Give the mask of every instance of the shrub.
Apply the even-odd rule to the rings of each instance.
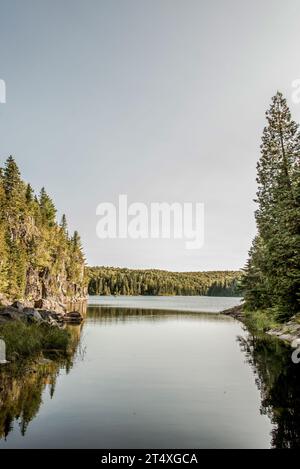
[[[0,326],[0,337],[6,342],[6,351],[8,360],[12,358],[13,356],[26,357],[48,350],[54,349],[66,353],[71,339],[70,333],[67,330],[49,326],[44,324],[28,324],[21,321],[12,321]]]

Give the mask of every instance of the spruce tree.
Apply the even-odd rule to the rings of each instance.
[[[300,266],[300,251],[299,247],[300,223],[299,187],[300,135],[298,124],[292,120],[290,111],[282,94],[278,92],[272,99],[270,109],[266,112],[267,124],[263,132],[260,159],[257,166],[257,179],[258,185],[257,198],[258,208],[255,214],[257,225],[259,243],[255,242],[250,252],[250,257],[246,270],[246,277],[244,281],[246,305],[251,308],[272,307],[276,313],[277,319],[285,319],[299,310]]]
[[[56,221],[56,208],[43,187],[37,198],[30,184],[25,184],[21,177],[19,169],[13,157],[9,157],[0,171],[0,296],[4,295],[11,299],[23,299],[36,300],[41,298],[52,297],[61,299],[68,294],[74,295],[74,283],[76,287],[76,294],[84,295],[84,259],[80,244],[80,239],[77,234],[74,240],[75,248],[71,247],[67,232],[66,221],[64,217],[61,228]],[[72,282],[68,282],[67,264],[72,264]]]
[[[9,200],[15,199],[15,201],[18,200],[18,196],[23,184],[21,180],[20,173],[19,169],[13,157],[10,155],[6,161],[3,173],[3,185],[5,193],[6,198]]]
[[[63,232],[67,237],[68,235],[68,231],[66,215],[64,214],[63,213],[61,220],[60,226]]]
[[[29,205],[30,204],[33,202],[34,198],[34,192],[30,184],[27,184],[26,191],[26,201]]]
[[[5,195],[3,181],[3,171],[0,167],[0,293],[6,292],[7,284],[8,257],[8,252],[6,238],[6,234],[4,213]]]
[[[55,225],[56,211],[55,205],[47,193],[44,187],[43,187],[40,192],[39,199],[40,210],[42,218],[42,222],[46,225],[50,226],[50,227]]]

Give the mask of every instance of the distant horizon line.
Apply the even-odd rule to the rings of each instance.
[[[166,269],[158,268],[136,268],[126,267],[98,265],[86,265],[86,268],[94,268],[111,269],[120,270],[141,271],[156,271],[172,273],[177,273],[181,274],[188,273],[201,273],[222,272],[242,272],[243,268],[238,269],[234,269],[204,270],[179,271],[175,270],[176,271]]]

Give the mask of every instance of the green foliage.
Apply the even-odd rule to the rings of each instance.
[[[11,363],[0,367],[0,387],[1,391],[0,398],[0,438],[6,438],[15,425],[19,426],[21,434],[24,436],[29,424],[37,415],[44,398],[44,392],[49,393],[51,399],[54,395],[56,384],[56,380],[62,369],[65,369],[67,373],[73,365],[72,356],[70,353],[65,354],[59,353],[55,360],[43,362],[43,360],[17,361]]]
[[[66,234],[67,234],[68,230],[67,225],[67,221],[65,213],[64,215],[63,213],[61,221],[60,226],[61,227],[63,232]]]
[[[92,267],[87,269],[89,278],[88,291],[90,295],[197,295],[220,296],[239,296],[238,285],[241,278],[241,273],[232,271],[198,272],[171,272],[160,270],[135,270],[122,268],[104,267]]]
[[[287,103],[279,91],[273,98],[270,109],[266,112],[267,124],[263,132],[261,151],[261,156],[257,166],[257,177],[258,187],[257,198],[258,208],[255,215],[258,229],[258,234],[249,253],[249,260],[245,269],[246,274],[243,280],[243,286],[245,294],[246,308],[251,309],[271,308],[276,319],[283,321],[299,311],[300,289],[300,139],[299,126],[293,121]]]
[[[271,308],[266,310],[246,311],[244,316],[245,318],[245,323],[250,331],[253,331],[254,333],[261,332],[265,332],[271,329],[275,328],[279,326],[279,324],[274,316],[274,312]]]
[[[68,234],[66,218],[64,215],[61,226],[56,223],[56,207],[43,187],[37,198],[30,184],[26,184],[22,181],[19,168],[11,155],[6,162],[4,168],[0,170],[0,293],[12,298],[35,300],[40,298],[55,297],[61,300],[67,297],[85,296],[84,258],[78,232],[71,239]]]
[[[56,327],[49,327],[49,325],[39,324],[28,324],[22,321],[12,321],[0,326],[0,338],[5,340],[8,360],[12,359],[15,355],[20,358],[30,357],[40,352],[54,349],[66,353],[71,339],[70,333],[66,330],[63,330]]]
[[[45,188],[42,188],[40,192],[39,199],[40,213],[42,221],[45,226],[54,226],[55,224],[56,213],[56,209],[51,199],[48,195],[45,190]]]

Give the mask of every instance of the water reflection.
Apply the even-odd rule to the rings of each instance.
[[[124,440],[128,427],[141,434],[148,429],[159,434],[166,447],[170,446],[166,429],[180,446],[189,447],[190,442],[202,442],[203,447],[216,444],[230,446],[238,442],[240,446],[247,442],[248,434],[237,442],[241,431],[238,425],[255,426],[256,419],[250,424],[251,413],[258,409],[244,404],[249,397],[246,377],[241,379],[243,394],[239,393],[240,354],[239,347],[246,360],[246,370],[252,369],[255,382],[261,394],[260,413],[268,417],[272,423],[271,446],[275,448],[294,448],[300,446],[300,365],[295,365],[291,360],[291,350],[275,339],[254,336],[250,332],[237,336],[241,331],[240,325],[230,318],[208,314],[173,312],[161,310],[93,306],[88,308],[85,322],[80,326],[68,326],[73,336],[74,350],[67,358],[53,358],[39,364],[9,365],[0,367],[0,439],[5,440],[11,432],[15,436],[17,429],[24,437],[31,421],[35,419],[47,405],[45,395],[52,397],[57,394],[62,399],[61,409],[69,399],[73,403],[72,416],[81,426],[71,425],[71,439],[77,447],[97,447],[100,441],[114,441],[115,435],[131,448],[133,442]],[[64,379],[65,390],[57,377],[62,373],[71,374],[68,378],[78,389],[76,396],[69,393],[71,388]],[[54,430],[49,440],[55,448],[68,425],[62,416],[64,423],[60,434]],[[166,427],[167,423],[159,420],[159,414],[173,422],[175,408],[181,425]],[[139,355],[134,348],[126,355],[130,340],[137,340],[135,334],[144,334],[139,340]],[[142,347],[149,334],[153,338],[159,338],[154,346],[157,354],[152,353],[148,342]],[[82,354],[82,337],[86,338],[90,355],[86,361]],[[43,447],[44,441],[29,440],[31,445]],[[220,356],[220,348],[226,344],[226,359]],[[214,349],[216,356],[202,357],[208,347],[211,354]],[[216,337],[224,339],[222,344],[209,344]],[[91,384],[84,389],[85,395],[81,395],[84,379]],[[151,409],[154,394],[159,410]],[[117,355],[118,340],[120,340],[123,355]],[[161,365],[170,375],[159,376]],[[129,400],[136,391],[141,401]],[[137,406],[139,412],[129,413],[130,406]],[[231,349],[236,336],[240,345]],[[174,339],[174,334],[180,337],[180,347]],[[167,351],[172,355],[166,360],[162,355]],[[230,429],[225,436],[222,430],[223,426]],[[215,416],[211,412],[211,401],[215,407]],[[80,400],[89,404],[85,407],[80,406]],[[73,366],[83,358],[82,366]],[[193,381],[189,372],[198,375]],[[134,373],[142,373],[144,368],[146,375],[138,376]],[[265,439],[270,442],[269,429]],[[219,371],[220,379],[215,375],[215,370]],[[218,336],[218,331],[222,328],[223,333]],[[253,382],[251,373],[248,383]],[[248,406],[249,414],[243,413]],[[56,413],[54,418],[58,419],[60,414]],[[218,439],[220,435],[224,436],[224,440]],[[217,423],[221,430],[217,433]],[[124,434],[120,429],[124,424]],[[97,364],[96,372],[93,363]],[[180,375],[175,374],[178,368]]]
[[[103,307],[134,308],[143,309],[171,311],[186,311],[206,313],[216,313],[240,304],[242,298],[236,297],[223,297],[201,296],[89,296],[89,306],[97,305]]]
[[[52,362],[44,365],[24,365],[20,367],[9,367],[1,370],[0,375],[0,438],[6,438],[13,429],[15,424],[19,426],[21,434],[25,435],[28,425],[33,418],[38,414],[42,401],[42,394],[46,387],[48,387],[50,396],[54,395],[56,380],[59,370],[62,364],[56,362]],[[71,367],[71,363],[65,365],[67,373]]]
[[[38,413],[42,404],[42,396],[44,392],[48,390],[51,399],[54,395],[57,378],[62,370],[68,375],[74,364],[75,360],[81,356],[83,352],[80,346],[80,340],[82,325],[68,325],[67,327],[72,337],[72,347],[67,357],[62,357],[48,353],[46,357],[38,357],[33,360],[22,363],[1,366],[0,371],[0,439],[6,439],[10,432],[15,431],[15,426],[19,427],[20,432],[24,437],[29,424],[35,417]]]
[[[195,319],[198,321],[209,321],[214,322],[217,320],[227,322],[231,319],[227,316],[223,316],[216,313],[203,313],[184,311],[173,311],[154,309],[124,308],[116,307],[102,307],[90,306],[88,309],[87,318],[89,322],[94,322],[103,324],[122,323],[141,321],[159,322],[170,318],[185,321],[189,319]]]
[[[274,426],[272,432],[272,447],[277,449],[286,448],[300,448],[300,365],[292,363],[291,356],[291,348],[285,346],[277,340],[266,337],[259,337],[249,334],[248,338],[238,337],[242,352],[245,353],[247,361],[253,369],[255,376],[255,382],[261,394],[261,413],[269,417]]]

